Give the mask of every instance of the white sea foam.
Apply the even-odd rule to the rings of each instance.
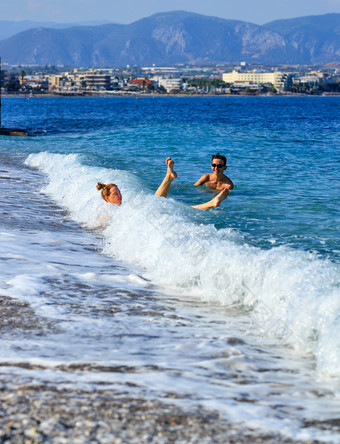
[[[38,168],[48,176],[49,182],[43,191],[69,210],[74,220],[89,228],[101,228],[105,240],[103,252],[127,263],[140,266],[145,270],[145,277],[169,292],[194,296],[206,301],[239,307],[241,313],[249,312],[249,330],[256,334],[278,337],[294,346],[314,353],[320,374],[331,375],[340,375],[340,320],[339,269],[334,263],[319,258],[309,253],[280,246],[265,250],[247,245],[235,231],[228,229],[218,230],[212,225],[197,224],[196,211],[171,199],[160,199],[144,188],[135,176],[123,171],[85,166],[77,155],[59,155],[47,153],[30,154],[26,162],[28,166]],[[106,204],[95,187],[97,181],[118,183],[123,195],[123,203],[120,207]],[[84,278],[91,279],[90,275]]]

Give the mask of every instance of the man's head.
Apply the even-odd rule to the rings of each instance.
[[[226,157],[218,153],[214,155],[212,155],[212,162],[211,167],[213,171],[213,172],[217,174],[223,172],[227,167],[227,161]]]

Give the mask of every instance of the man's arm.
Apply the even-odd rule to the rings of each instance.
[[[191,207],[193,208],[206,211],[212,208],[215,208],[220,206],[221,202],[227,198],[229,194],[229,190],[228,188],[224,188],[218,195],[208,202],[194,206]]]
[[[210,175],[208,174],[203,175],[195,184],[194,182],[194,186],[199,186],[204,184],[209,181]]]

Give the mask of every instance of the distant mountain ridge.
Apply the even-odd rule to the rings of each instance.
[[[96,26],[109,23],[113,23],[112,22],[101,20],[97,20],[82,22],[65,23],[51,22],[52,21],[44,22],[45,21],[38,22],[25,20],[17,21],[0,20],[0,41],[11,37],[18,33],[29,30],[35,28],[49,28],[58,29],[67,28],[75,26]]]
[[[246,22],[212,17],[181,11],[174,11],[152,15],[128,25],[108,24],[97,26],[77,26],[60,29],[37,28],[24,31],[0,42],[0,54],[4,62],[11,64],[56,64],[70,66],[105,66],[142,65],[154,64],[159,65],[237,63],[244,61],[251,63],[286,64],[323,64],[340,61],[340,14],[330,14],[275,21],[261,26]]]

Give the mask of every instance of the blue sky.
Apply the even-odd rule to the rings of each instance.
[[[1,20],[22,20],[66,22],[72,22],[96,20],[104,20],[119,23],[129,23],[158,12],[182,10],[229,19],[236,19],[261,24],[277,19],[281,19],[334,12],[340,12],[340,0],[123,0],[14,0],[10,1],[0,0],[3,5],[1,16]]]

